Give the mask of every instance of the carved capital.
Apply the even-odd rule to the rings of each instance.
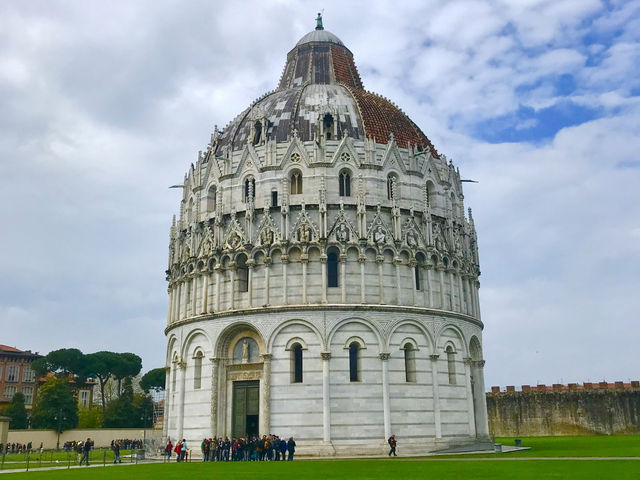
[[[429,356],[432,361],[437,361],[439,357],[439,354],[432,354],[430,355]]]
[[[384,257],[380,255],[379,255],[377,256],[376,257],[376,263],[380,264],[384,263]]]
[[[273,355],[268,353],[261,355],[262,360],[266,363],[271,362]]]
[[[366,256],[360,255],[358,258],[358,262],[360,263],[364,263],[366,260]]]
[[[321,352],[321,356],[322,360],[328,361],[331,357],[331,352]]]
[[[485,364],[485,360],[479,360],[477,361],[473,361],[473,365],[479,368],[484,368]]]
[[[464,364],[469,366],[472,365],[472,361],[473,362],[471,357],[464,357],[463,360]]]
[[[384,353],[380,353],[379,356],[380,360],[384,361],[388,361],[390,357],[390,353],[382,352]]]

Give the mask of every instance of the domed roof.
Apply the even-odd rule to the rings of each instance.
[[[339,45],[344,46],[343,42],[334,34],[326,30],[322,29],[317,29],[310,32],[305,35],[297,42],[296,47],[307,43],[316,42],[322,42],[333,43]]]
[[[336,136],[330,139],[340,139],[346,136],[359,140],[372,138],[378,143],[388,143],[392,137],[400,148],[415,147],[419,149],[429,149],[434,156],[439,156],[428,138],[397,106],[385,98],[365,90],[354,62],[352,54],[338,37],[323,29],[321,15],[318,15],[316,29],[303,36],[287,55],[287,60],[277,89],[262,96],[228,125],[218,136],[216,154],[222,154],[230,148],[234,150],[242,149],[247,142],[256,139],[256,129],[260,130],[261,140],[274,140],[278,142],[287,142],[295,135],[303,141],[318,140],[322,123],[328,121],[335,122]]]

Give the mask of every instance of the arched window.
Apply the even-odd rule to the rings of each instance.
[[[187,215],[187,223],[189,224],[192,222],[193,218],[193,213],[194,204],[193,199],[190,199],[188,204]]]
[[[243,201],[246,203],[250,197],[253,201],[255,198],[255,179],[252,177],[248,177],[245,179],[244,186],[244,190]]]
[[[418,291],[422,290],[421,273],[421,268],[419,264],[418,264],[414,266],[415,287]]]
[[[339,257],[338,250],[333,249],[328,252],[327,257],[327,287],[339,287],[339,282],[338,269]]]
[[[332,115],[330,114],[325,114],[323,118],[323,129],[325,137],[328,140],[333,138],[334,120]]]
[[[349,197],[351,196],[351,174],[349,170],[342,170],[339,175],[339,195]]]
[[[411,343],[407,342],[403,347],[404,351],[405,371],[405,376],[406,382],[416,382],[416,372],[415,351],[414,347]]]
[[[449,384],[456,384],[455,358],[455,352],[450,344],[445,350],[447,355],[448,373]]]
[[[238,292],[248,292],[248,268],[246,264],[246,256],[242,255],[238,257],[237,264],[237,274]]]
[[[201,387],[202,365],[203,353],[199,350],[194,357],[194,389],[200,389]]]
[[[434,184],[431,181],[427,181],[425,191],[426,189],[426,200],[428,205],[433,209],[436,205],[435,197],[436,193]]]
[[[350,382],[356,382],[360,381],[359,363],[360,351],[360,345],[356,342],[352,342],[349,346],[349,362]]]
[[[293,170],[290,175],[290,192],[292,195],[299,194],[303,194],[303,182],[302,173],[298,170]]]
[[[254,125],[254,134],[253,145],[259,145],[261,141],[262,131],[262,124],[260,121],[256,121]]]
[[[295,343],[291,349],[291,383],[303,383],[303,351],[302,347],[299,343]]]
[[[278,206],[278,191],[274,189],[274,190],[271,191],[271,206],[275,207]]]
[[[216,197],[217,193],[217,189],[216,185],[211,185],[208,190],[207,195],[207,210],[211,212],[216,210],[217,201]]]
[[[388,176],[387,181],[387,196],[389,200],[390,200],[394,199],[397,195],[397,177],[392,174]]]

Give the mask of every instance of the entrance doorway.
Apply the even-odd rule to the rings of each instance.
[[[259,380],[253,381],[237,381],[233,382],[233,389],[232,436],[236,438],[255,435],[259,434]]]

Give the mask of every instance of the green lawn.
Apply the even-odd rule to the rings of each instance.
[[[7,480],[30,478],[46,480],[69,479],[114,480],[135,478],[139,480],[160,478],[164,480],[191,478],[222,478],[229,480],[261,477],[267,475],[283,480],[291,478],[300,479],[334,479],[342,478],[395,480],[417,478],[458,479],[464,476],[475,479],[568,479],[613,479],[617,480],[640,479],[640,460],[615,460],[615,457],[640,457],[640,435],[627,436],[567,437],[522,437],[523,446],[529,446],[532,450],[498,454],[464,455],[441,457],[346,460],[321,460],[284,462],[194,463],[147,464],[118,467],[31,472],[11,474]],[[611,457],[611,460],[534,460],[525,457]],[[94,451],[92,455],[92,464],[102,464],[103,451]],[[499,438],[495,441],[508,445],[514,445],[514,438]],[[57,456],[63,466],[67,458],[66,453],[58,453],[53,456],[54,463]],[[19,464],[5,464],[5,469],[14,468]],[[38,467],[32,456],[30,468]],[[113,457],[111,452],[107,452],[107,464]],[[75,462],[75,454],[70,459]],[[122,461],[128,463],[129,458]]]
[[[522,437],[522,446],[531,447],[530,450],[509,453],[502,455],[529,457],[640,457],[640,435],[623,435],[619,436],[582,436],[560,437]],[[495,441],[504,445],[514,445],[514,438],[496,438]]]
[[[627,460],[581,461],[537,461],[533,460],[497,461],[473,460],[468,461],[436,460],[425,460],[409,461],[394,459],[379,460],[360,460],[224,463],[197,463],[142,465],[11,474],[8,480],[34,478],[45,480],[69,479],[114,480],[134,478],[138,480],[183,480],[187,478],[222,478],[226,480],[245,480],[249,478],[308,479],[388,479],[436,478],[440,480],[467,478],[495,480],[508,479],[561,479],[565,480],[580,479],[594,479],[637,480],[640,476],[640,461]]]
[[[64,452],[46,451],[41,454],[38,452],[33,452],[28,455],[24,453],[7,454],[4,458],[0,455],[0,469],[7,470],[11,469],[26,468],[28,462],[30,469],[42,467],[68,465],[68,464],[75,465],[78,461],[78,454],[74,452]],[[90,452],[90,461],[95,463],[112,462],[114,457],[113,451],[109,449],[98,449]],[[130,462],[129,456],[130,450],[121,450],[121,456],[122,462]]]

